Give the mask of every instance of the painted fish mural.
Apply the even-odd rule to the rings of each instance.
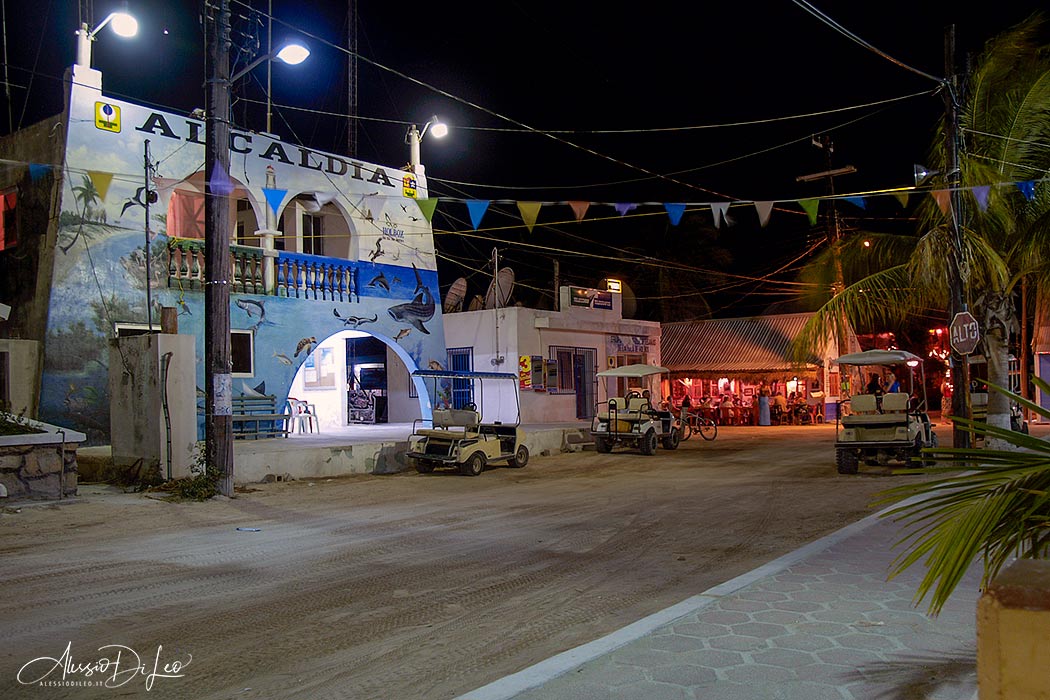
[[[413,269],[416,279],[415,293],[412,301],[390,307],[387,312],[395,321],[412,326],[428,336],[430,332],[423,324],[433,318],[435,311],[435,299],[429,290],[422,282],[418,269],[413,263]]]
[[[377,276],[367,283],[367,286],[383,289],[384,291],[389,292],[390,290],[390,285],[383,272],[380,272]]]
[[[317,343],[316,337],[312,336],[302,338],[298,343],[293,357],[298,357],[305,349],[309,355],[313,345]]]
[[[365,323],[373,323],[378,320],[378,316],[374,314],[371,318],[353,315],[344,317],[339,314],[338,309],[333,308],[333,315],[343,322],[344,326],[356,329],[361,325]]]
[[[279,353],[275,350],[273,354],[273,357],[283,364],[289,366],[293,365],[292,359],[287,357],[285,354]]]

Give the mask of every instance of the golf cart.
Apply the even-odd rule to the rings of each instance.
[[[524,442],[525,434],[520,425],[520,408],[517,389],[518,375],[509,373],[426,370],[416,370],[413,376],[433,381],[435,390],[430,395],[467,398],[459,408],[434,408],[431,420],[417,419],[414,423],[407,457],[412,460],[417,471],[426,475],[439,467],[455,467],[464,475],[479,476],[486,465],[502,463],[515,468],[525,467],[529,459],[529,452]],[[473,399],[483,400],[487,395],[495,415],[499,415],[500,396],[507,392],[513,393],[515,415],[512,423],[495,420],[486,423]]]
[[[623,445],[640,449],[642,454],[649,455],[655,453],[658,443],[666,449],[677,449],[681,439],[681,420],[671,412],[653,406],[650,397],[653,393],[652,379],[670,371],[666,368],[643,364],[632,364],[596,373],[598,378],[625,380],[628,386],[641,387],[627,389],[622,396],[614,396],[597,405],[590,432],[598,452],[608,453],[616,446]]]
[[[886,466],[891,459],[907,464],[920,457],[922,448],[937,447],[937,440],[926,411],[925,380],[921,358],[904,350],[870,350],[844,355],[831,362],[850,375],[850,387],[864,387],[866,378],[880,378],[885,374],[894,373],[900,383],[899,391],[855,393],[839,402],[836,424],[836,464],[840,474],[856,474],[861,460],[866,464]]]

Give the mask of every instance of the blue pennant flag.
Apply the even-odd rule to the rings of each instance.
[[[35,182],[47,174],[49,166],[42,164],[30,163],[28,167],[31,181]]]
[[[849,196],[844,198],[844,200],[854,205],[863,210],[866,210],[866,203],[864,198],[859,196]]]
[[[277,189],[263,188],[264,195],[268,203],[276,216],[280,205],[288,191],[287,189]]]
[[[628,212],[636,208],[637,208],[637,204],[631,203],[617,203],[613,205],[615,209],[622,217]]]
[[[665,203],[664,207],[668,214],[671,224],[675,226],[679,224],[683,214],[686,208],[686,204],[674,203]]]
[[[1035,186],[1035,181],[1023,181],[1016,183],[1018,188],[1025,197],[1027,201],[1032,201],[1035,196],[1034,190]]]
[[[232,193],[234,186],[229,176],[224,168],[216,161],[210,176],[209,186],[212,194],[225,197]]]
[[[474,229],[477,230],[486,211],[490,203],[490,200],[468,200],[466,203]]]

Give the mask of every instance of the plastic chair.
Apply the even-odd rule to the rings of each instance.
[[[291,432],[298,430],[299,433],[316,432],[320,433],[315,406],[304,401],[289,397],[287,402],[290,415],[291,427]]]

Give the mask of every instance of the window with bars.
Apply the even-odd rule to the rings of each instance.
[[[460,348],[448,348],[447,352],[448,366],[449,370],[458,371],[473,371],[473,347],[462,347]],[[452,407],[457,409],[475,401],[472,394],[473,388],[473,382],[465,379],[453,379],[452,384]]]

